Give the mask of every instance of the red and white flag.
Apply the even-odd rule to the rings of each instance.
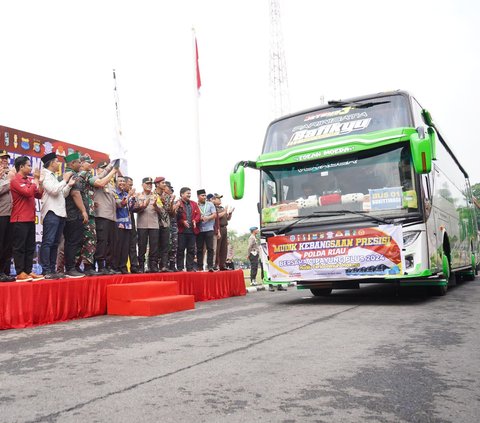
[[[196,36],[195,37],[195,58],[196,72],[196,76],[197,90],[199,96],[200,94],[201,83],[201,79],[200,72],[199,63],[198,46]]]

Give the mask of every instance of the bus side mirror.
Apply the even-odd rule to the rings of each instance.
[[[244,183],[245,179],[244,172],[244,165],[237,164],[234,169],[230,176],[230,186],[231,190],[232,198],[236,200],[238,199],[242,199],[244,195]]]
[[[412,155],[412,159],[414,167],[416,173],[423,174],[430,173],[432,166],[432,153],[435,142],[435,132],[430,130],[426,132],[422,138],[418,132],[413,133],[410,137],[410,146]]]

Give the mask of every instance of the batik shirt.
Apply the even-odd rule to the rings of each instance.
[[[116,224],[119,229],[132,229],[132,225],[131,221],[129,208],[128,193],[122,190],[117,189],[114,193],[117,204],[116,215]]]

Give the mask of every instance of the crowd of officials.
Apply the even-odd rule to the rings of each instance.
[[[187,187],[180,188],[178,200],[172,186],[164,177],[147,177],[142,179],[142,192],[136,193],[132,178],[121,174],[115,163],[101,162],[96,166],[90,156],[74,153],[65,157],[65,171],[61,174],[61,163],[56,154],[50,153],[42,157],[43,170],[33,169],[29,157],[23,156],[15,158],[13,169],[9,166],[10,158],[7,152],[0,150],[0,281],[4,282],[67,278],[125,273],[227,270],[227,226],[233,211],[222,206],[222,195],[208,194],[202,189],[196,192],[198,201],[191,200],[191,190]],[[36,199],[40,199],[43,230],[39,256],[42,274],[32,272],[36,243]],[[16,277],[9,276],[12,257],[14,262]]]

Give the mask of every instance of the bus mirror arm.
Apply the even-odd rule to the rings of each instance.
[[[234,167],[233,172],[236,173],[241,165],[243,167],[245,168],[246,167],[255,169],[256,167],[256,162],[250,161],[239,161]]]

